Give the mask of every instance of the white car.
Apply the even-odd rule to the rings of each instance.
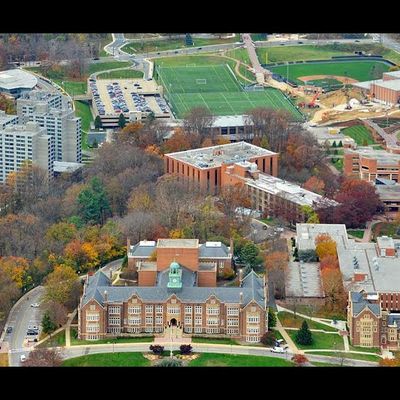
[[[27,361],[26,360],[26,356],[25,355],[21,355],[20,357],[20,361],[23,362]]]
[[[287,350],[282,347],[278,347],[276,346],[272,348],[271,347],[271,352],[276,353],[285,353],[286,351]]]
[[[38,308],[40,305],[37,303],[33,303],[32,302],[31,307]]]

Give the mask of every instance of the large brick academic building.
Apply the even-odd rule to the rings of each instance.
[[[199,244],[197,239],[159,239],[157,243],[144,241],[132,246],[128,245],[128,261],[138,271],[138,286],[112,286],[110,278],[100,271],[86,280],[78,312],[78,338],[89,340],[96,340],[108,337],[150,334],[165,335],[170,326],[181,330],[183,336],[198,335],[230,337],[249,342],[259,342],[261,337],[268,330],[267,311],[267,285],[265,279],[252,272],[242,279],[239,275],[240,287],[216,287],[217,270],[231,269],[232,247],[228,247],[218,242],[209,242]]]

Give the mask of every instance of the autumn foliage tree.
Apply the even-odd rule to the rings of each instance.
[[[329,234],[319,234],[315,239],[316,248],[316,252],[318,256],[320,259],[326,256],[332,256],[337,257],[337,250],[336,243],[331,237]]]
[[[163,147],[164,149],[164,153],[168,153],[182,151],[191,149],[191,143],[188,134],[184,132],[182,128],[176,128],[173,135],[166,141]]]
[[[95,267],[99,262],[99,256],[93,244],[89,242],[83,242],[77,239],[75,239],[66,246],[64,252],[65,257],[66,261],[70,263],[78,271],[87,271]]]
[[[326,268],[321,271],[321,276],[323,289],[325,294],[326,301],[326,305],[327,309],[344,313],[346,307],[347,301],[347,296],[345,290],[343,286],[342,275],[339,269]]]
[[[62,356],[58,350],[45,348],[36,348],[30,352],[26,360],[23,364],[23,366],[28,367],[56,367],[61,366],[63,360]]]
[[[31,279],[27,273],[29,268],[29,261],[22,257],[7,256],[9,257],[4,257],[0,259],[0,270],[4,271],[15,283],[20,289],[30,283]]]
[[[308,190],[319,194],[323,194],[324,188],[325,188],[325,184],[322,180],[315,176],[311,176],[303,185],[303,189],[304,188]]]

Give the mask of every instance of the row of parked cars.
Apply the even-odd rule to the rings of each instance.
[[[155,99],[158,105],[163,113],[169,113],[167,105],[165,100],[159,96],[156,96]]]
[[[133,102],[134,103],[137,110],[143,112],[150,112],[152,111],[144,96],[134,92],[131,92],[131,94]]]
[[[102,101],[101,101],[96,82],[96,80],[91,78],[90,80],[89,78],[89,86],[93,95],[93,98],[97,108],[99,115],[105,115],[105,107]]]
[[[129,112],[126,102],[124,98],[122,90],[117,82],[113,82],[112,84],[108,84],[107,86],[107,90],[109,97],[110,95],[112,105],[115,113]]]

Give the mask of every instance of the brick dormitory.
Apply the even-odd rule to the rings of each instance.
[[[113,286],[110,277],[99,271],[87,279],[78,311],[78,338],[89,340],[96,340],[108,337],[152,334],[163,335],[167,327],[174,326],[182,331],[183,336],[198,335],[230,337],[249,342],[259,342],[261,337],[268,329],[267,306],[268,298],[266,281],[253,271],[244,277],[239,276],[240,286],[216,287],[217,271],[231,268],[232,247],[228,247],[219,242],[208,242],[200,245],[197,239],[159,239],[157,243],[149,241],[143,241],[133,246],[128,243],[128,254],[129,264],[136,270],[138,277],[138,286]]]

